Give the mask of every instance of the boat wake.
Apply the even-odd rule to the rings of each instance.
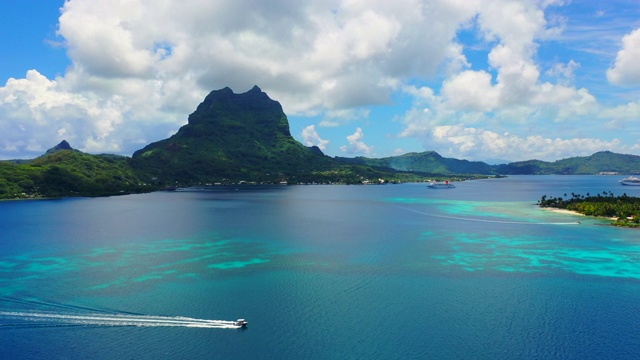
[[[0,301],[22,307],[29,306],[30,310],[0,309],[0,328],[15,327],[31,328],[36,327],[102,326],[125,327],[180,327],[203,328],[238,329],[244,327],[239,321],[217,320],[202,319],[179,316],[167,316],[149,315],[106,309],[98,309],[81,306],[29,299],[20,299],[9,297],[2,297]],[[41,308],[36,310],[34,307]]]
[[[123,327],[127,326],[138,327],[175,327],[208,328],[235,329],[242,328],[235,321],[219,320],[211,320],[177,316],[174,317],[168,316],[134,315],[118,314],[108,315],[101,313],[76,315],[78,314],[69,314],[38,312],[0,311],[0,327],[44,327],[67,326],[116,326]]]
[[[415,210],[403,207],[399,207],[408,211],[427,216],[441,218],[457,220],[477,222],[494,223],[510,224],[529,225],[577,225],[582,224],[578,221],[574,222],[537,222],[515,221],[492,220],[486,219],[468,218],[443,215],[428,213]]]

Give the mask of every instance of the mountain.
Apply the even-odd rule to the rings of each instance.
[[[181,183],[218,182],[229,180],[277,181],[281,178],[288,178],[306,173],[330,168],[334,162],[316,147],[312,148],[305,147],[291,136],[287,118],[278,102],[271,99],[255,85],[250,91],[242,94],[236,94],[229,88],[212,91],[188,118],[188,124],[181,127],[177,133],[169,138],[153,143],[134,153],[132,159],[132,166],[141,174],[145,174],[162,182],[177,181]]]
[[[48,154],[52,154],[60,151],[67,150],[78,152],[78,150],[72,148],[70,144],[65,140],[62,140],[59,144],[47,150],[45,154],[42,156],[46,156]]]
[[[547,162],[536,160],[531,160],[495,166],[496,173],[508,175],[525,174],[556,174],[579,175],[591,175],[606,172],[614,172],[622,174],[636,174],[640,173],[640,156],[635,155],[619,154],[608,151],[601,151],[585,157],[575,157],[558,160],[554,162]]]
[[[460,160],[452,158],[446,158],[433,151],[418,153],[409,153],[399,156],[374,159],[362,157],[351,158],[336,158],[345,163],[361,164],[381,168],[388,168],[400,171],[412,171],[421,172],[429,174],[464,174],[487,175],[495,174],[495,167],[482,162],[476,161]]]
[[[64,141],[50,149],[43,155],[35,159],[18,163],[7,161],[0,162],[0,198],[24,198],[82,196],[99,196],[150,191],[152,187],[143,185],[141,181],[130,166],[127,157],[112,155],[94,155],[83,153],[72,148],[68,142]]]
[[[579,175],[591,175],[600,173],[611,172],[623,174],[640,174],[640,156],[619,154],[608,151],[598,152],[586,157],[573,157],[550,162],[535,160],[530,160],[498,165],[490,165],[483,162],[462,160],[451,158],[446,158],[433,151],[418,153],[410,153],[399,156],[375,159],[361,157],[351,158],[337,158],[341,161],[349,163],[391,168],[396,170],[421,172],[429,174],[441,174],[512,175],[531,175],[554,174]]]

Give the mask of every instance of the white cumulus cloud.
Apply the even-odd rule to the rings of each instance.
[[[637,29],[629,34],[625,35],[622,41],[622,48],[617,54],[614,66],[607,70],[607,77],[610,82],[617,85],[640,85],[640,29]]]
[[[327,145],[329,144],[329,140],[322,139],[315,129],[315,125],[309,125],[302,130],[301,136],[306,146],[316,146],[322,150],[325,150]]]
[[[462,124],[454,125],[437,126],[432,129],[432,141],[448,146],[448,153],[456,157],[477,160],[484,158],[502,158],[516,161],[534,159],[553,161],[562,157],[577,156],[585,156],[604,149],[610,149],[619,145],[620,140],[614,139],[609,141],[591,138],[575,138],[563,139],[558,137],[550,138],[538,135],[520,136],[506,132],[501,134],[488,130],[470,127],[466,127]],[[477,153],[482,154],[480,159]]]
[[[5,150],[18,152],[22,148],[30,152],[39,152],[57,143],[63,137],[83,148],[90,150],[101,149],[119,152],[119,143],[99,144],[110,136],[123,120],[120,104],[117,98],[104,99],[87,94],[83,95],[69,91],[57,80],[50,80],[35,70],[30,70],[24,79],[9,79],[4,87],[0,87],[0,118],[12,121],[0,121],[2,132],[2,146]]]
[[[364,141],[364,134],[361,128],[357,127],[356,132],[346,137],[349,143],[348,145],[343,145],[340,149],[344,152],[348,154],[370,155],[374,152],[374,147],[367,145]]]

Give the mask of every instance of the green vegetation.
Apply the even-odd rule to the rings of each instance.
[[[592,216],[612,218],[616,218],[614,225],[635,227],[640,226],[640,197],[632,197],[625,194],[615,197],[612,192],[604,192],[593,196],[588,193],[586,196],[572,193],[570,198],[565,193],[563,197],[547,197],[545,194],[538,202],[539,207],[548,207],[571,210],[585,215]]]
[[[290,181],[294,178],[307,177],[314,171],[330,170],[334,165],[332,160],[320,152],[304,146],[290,136],[288,121],[279,103],[271,99],[256,86],[249,93],[235,94],[228,88],[211,92],[189,117],[188,123],[170,138],[153,143],[134,153],[131,164],[141,178],[165,184],[177,184],[187,185],[244,181],[255,182],[273,182]]]
[[[363,164],[344,163],[326,156],[316,147],[305,147],[291,137],[288,121],[279,103],[270,99],[260,88],[255,87],[247,93],[235,94],[228,88],[211,92],[189,117],[189,122],[170,138],[153,143],[134,153],[132,158],[110,155],[89,155],[73,149],[65,140],[37,159],[26,161],[0,162],[0,199],[82,196],[100,196],[157,190],[166,187],[212,184],[251,183],[331,183],[352,184],[420,181],[424,179],[423,174],[405,173],[387,168],[376,168]]]
[[[245,182],[256,183],[331,183],[350,184],[424,181],[427,173],[402,171],[374,162],[353,161],[325,156],[319,148],[303,146],[291,136],[288,121],[279,103],[271,99],[256,86],[245,94],[235,94],[228,88],[211,92],[190,116],[187,124],[171,137],[149,145],[133,154],[131,165],[145,182],[176,186]],[[442,174],[437,168],[434,173]]]
[[[0,162],[0,199],[15,199],[76,196],[101,196],[149,191],[154,188],[142,184],[128,164],[128,159],[124,157],[111,155],[91,155],[72,150],[67,149],[49,153],[28,162],[17,164],[6,161]]]
[[[598,152],[588,157],[575,157],[559,160],[551,163],[537,160],[532,160],[495,166],[496,173],[512,175],[519,174],[530,174],[534,175],[553,174],[594,175],[603,172],[607,172],[625,174],[633,174],[640,173],[640,156],[634,155],[617,154],[609,151]]]
[[[489,165],[483,162],[462,160],[444,157],[433,151],[418,153],[410,153],[399,156],[376,159],[363,157],[349,158],[334,158],[344,163],[365,165],[382,168],[389,168],[401,171],[411,171],[441,174],[522,175],[566,174],[579,175],[594,175],[600,173],[640,174],[640,156],[619,154],[607,151],[599,152],[587,157],[576,157],[564,159],[553,162],[548,162],[537,160],[531,160],[499,165]]]
[[[496,174],[494,167],[482,162],[476,161],[461,160],[450,158],[445,158],[433,151],[418,153],[409,153],[399,156],[374,159],[364,157],[348,158],[338,157],[335,159],[345,163],[365,165],[380,168],[394,169],[399,171],[420,172],[435,174],[472,174],[489,175]]]

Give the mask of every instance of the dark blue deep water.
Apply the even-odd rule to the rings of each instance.
[[[163,192],[119,197],[0,202],[0,359],[207,359],[216,358],[287,359],[640,359],[640,230],[605,227],[606,221],[542,210],[533,205],[542,196],[609,192],[640,196],[640,188],[622,187],[615,176],[536,176],[461,182],[455,189],[430,190],[423,184],[372,186],[292,186],[217,188],[210,191]],[[245,318],[250,322],[246,329],[236,329],[226,321]]]

